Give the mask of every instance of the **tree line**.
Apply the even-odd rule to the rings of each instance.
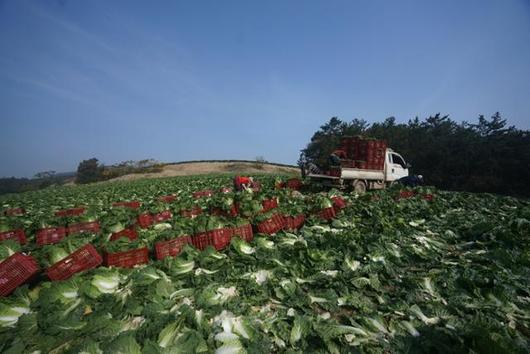
[[[153,159],[147,159],[136,161],[130,160],[111,165],[103,165],[95,158],[81,161],[78,166],[77,172],[61,173],[58,174],[54,171],[45,171],[36,173],[33,178],[18,178],[14,177],[6,178],[0,178],[0,194],[27,192],[54,186],[59,186],[69,182],[74,182],[77,184],[82,184],[107,180],[124,175],[136,173],[149,173],[160,172],[163,168],[163,164]]]
[[[437,114],[421,120],[417,117],[405,123],[397,123],[394,117],[388,118],[382,122],[370,124],[363,119],[354,119],[348,122],[333,117],[315,132],[307,146],[301,152],[299,164],[311,162],[321,167],[327,167],[329,154],[338,146],[341,137],[359,135],[386,140],[389,146],[404,156],[407,161],[412,164],[412,173],[423,175],[427,184],[443,189],[476,192],[487,192],[530,197],[530,132],[509,126],[498,112],[488,119],[481,115],[475,123],[463,122],[459,124],[445,115]]]

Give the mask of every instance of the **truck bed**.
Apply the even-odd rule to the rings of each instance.
[[[341,179],[358,179],[371,180],[380,181],[385,179],[384,170],[371,170],[367,169],[349,168],[342,168]]]
[[[384,170],[359,169],[357,168],[341,168],[341,177],[333,176],[322,174],[307,174],[307,177],[318,179],[325,179],[332,180],[343,179],[348,180],[357,179],[377,181],[381,181],[384,180]]]

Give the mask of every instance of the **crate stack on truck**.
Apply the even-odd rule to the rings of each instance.
[[[365,138],[358,136],[352,137],[343,137],[341,141],[340,146],[336,153],[341,159],[341,166],[344,168],[352,168],[376,170],[380,170],[384,169],[385,156],[385,152],[387,148],[387,144],[385,140],[380,140]]]

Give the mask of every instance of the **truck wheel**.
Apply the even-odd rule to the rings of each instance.
[[[366,191],[366,184],[364,181],[360,180],[356,180],[353,184],[353,189],[355,193],[361,195],[365,193]]]

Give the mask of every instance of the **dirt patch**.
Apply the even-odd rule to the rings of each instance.
[[[255,163],[239,162],[197,162],[193,163],[185,163],[173,165],[166,165],[161,172],[138,174],[132,174],[121,176],[110,181],[124,181],[148,178],[155,178],[181,176],[197,175],[215,173],[230,173],[253,174],[261,173],[282,174],[288,174],[299,175],[299,169],[295,168],[265,164],[259,165]]]

